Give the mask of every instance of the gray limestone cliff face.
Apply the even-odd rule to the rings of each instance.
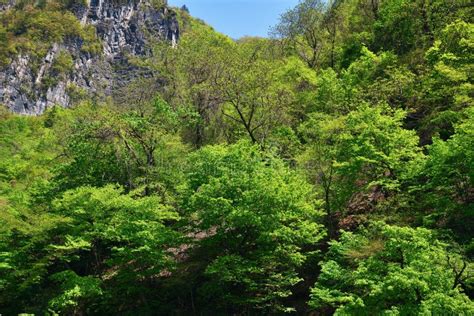
[[[82,24],[89,24],[94,26],[102,43],[103,51],[101,55],[93,55],[80,50],[83,44],[81,38],[70,38],[61,43],[54,44],[48,53],[40,63],[39,67],[32,67],[30,55],[18,55],[10,65],[0,71],[0,104],[6,105],[11,111],[22,114],[33,115],[41,114],[49,107],[56,105],[67,107],[73,103],[75,96],[78,92],[99,98],[111,95],[116,88],[120,88],[139,76],[147,76],[143,69],[139,69],[128,62],[130,56],[146,56],[152,53],[148,44],[150,40],[166,40],[175,46],[179,38],[179,26],[175,15],[166,5],[158,9],[145,0],[89,0],[86,5],[74,7],[73,11]],[[53,83],[45,84],[54,74],[53,69],[53,61],[62,51],[66,51],[73,59],[73,69],[66,75]],[[0,10],[6,10],[14,4],[12,0]]]
[[[9,9],[10,8],[14,5],[16,0],[7,0],[3,2],[0,1],[0,11]]]

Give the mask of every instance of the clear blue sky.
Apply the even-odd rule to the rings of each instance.
[[[184,4],[188,7],[192,16],[200,18],[212,26],[218,31],[236,39],[246,35],[264,37],[268,35],[269,28],[277,23],[281,14],[298,3],[298,0],[168,0],[169,5],[180,7]]]

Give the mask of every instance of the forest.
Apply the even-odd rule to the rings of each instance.
[[[283,14],[267,38],[247,37],[236,40],[219,33],[184,8],[175,8],[182,36],[175,48],[163,40],[151,43],[152,54],[132,61],[148,72],[103,99],[74,89],[74,107],[50,107],[40,116],[18,115],[0,106],[0,315],[461,315],[474,315],[474,62],[474,5],[468,0],[303,0]],[[80,36],[88,52],[100,54],[101,47],[92,27],[82,25],[69,10],[75,1],[23,1],[11,10],[0,12],[0,66],[9,64],[16,53],[44,54],[55,41]],[[75,71],[66,51],[53,61],[54,79]]]

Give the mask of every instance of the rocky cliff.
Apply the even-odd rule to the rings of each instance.
[[[89,0],[83,2],[79,1],[69,9],[83,25],[93,25],[101,46],[101,52],[95,54],[83,49],[84,41],[79,37],[67,37],[60,42],[52,43],[47,54],[33,65],[30,54],[20,53],[10,60],[12,62],[0,69],[0,104],[4,104],[12,111],[23,114],[35,115],[43,113],[46,108],[55,105],[66,107],[70,106],[78,94],[101,98],[112,94],[115,89],[121,87],[141,74],[140,70],[129,62],[131,57],[146,56],[152,52],[149,46],[150,40],[167,40],[172,45],[176,45],[179,38],[179,29],[175,13],[167,7],[166,2],[158,6],[156,1],[144,0]],[[73,68],[65,74],[58,75],[53,64],[65,51]],[[0,5],[0,10],[12,10],[16,1],[9,0]]]

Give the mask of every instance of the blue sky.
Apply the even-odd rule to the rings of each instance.
[[[202,19],[212,26],[218,31],[236,39],[246,35],[263,37],[268,35],[269,28],[277,23],[280,15],[288,9],[294,7],[298,2],[298,0],[168,0],[169,5],[181,7],[184,3],[189,8],[191,15]]]

